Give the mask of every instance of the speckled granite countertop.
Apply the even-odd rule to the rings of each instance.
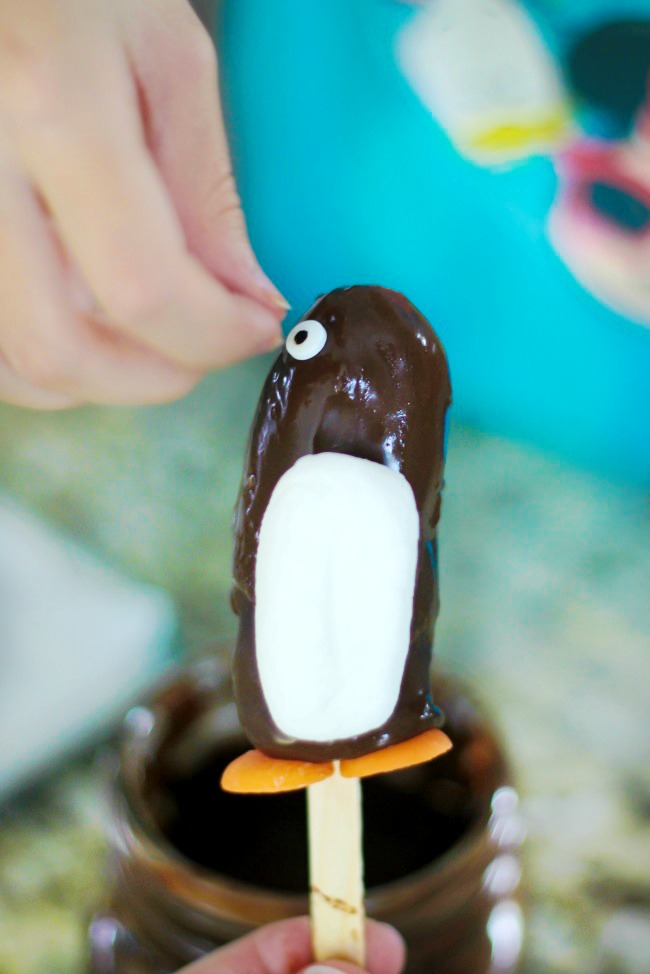
[[[526,872],[530,896],[527,974],[647,974],[650,970],[650,686],[650,520],[643,496],[496,438],[457,428],[451,442],[441,541],[442,609],[437,640],[437,655],[448,668],[468,677],[504,731],[517,771],[528,829]],[[184,615],[189,655],[234,631],[227,600],[230,567],[229,520],[240,470],[243,442],[266,363],[253,363],[211,379],[183,403],[157,409],[89,410],[46,416],[0,407],[0,485],[33,505],[133,575],[161,584],[173,593]],[[52,778],[15,800],[0,813],[0,974],[79,974],[83,967],[84,927],[102,888],[102,797],[89,755],[53,772]]]

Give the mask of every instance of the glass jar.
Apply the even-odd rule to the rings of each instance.
[[[220,769],[248,746],[240,730],[227,671],[211,659],[175,675],[146,702],[127,713],[113,769],[110,823],[110,886],[104,909],[95,917],[90,932],[92,974],[167,974],[263,924],[308,912],[305,793],[265,796],[228,795],[219,788]],[[456,681],[436,674],[432,692],[448,717],[445,729],[455,744],[452,751],[432,763],[364,781],[364,847],[368,915],[395,924],[409,945],[407,974],[510,974],[518,968],[523,926],[518,897],[520,871],[517,852],[522,837],[517,798],[499,741],[487,719]]]

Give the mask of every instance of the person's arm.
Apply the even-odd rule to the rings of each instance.
[[[6,0],[0,6],[0,399],[42,408],[56,408],[81,402],[122,403],[155,402],[179,397],[192,387],[205,371],[270,348],[280,337],[279,323],[287,306],[260,269],[250,246],[232,175],[218,96],[215,52],[210,38],[186,0]]]

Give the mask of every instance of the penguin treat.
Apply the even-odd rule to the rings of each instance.
[[[292,790],[319,782],[336,773],[353,779],[430,760],[452,746],[439,727],[442,716],[431,698],[429,672],[438,599],[436,540],[443,475],[446,421],[451,395],[445,350],[428,322],[402,294],[373,285],[337,289],[319,299],[290,333],[264,385],[253,424],[235,516],[233,607],[240,620],[234,663],[234,685],[241,722],[255,749],[235,760],[225,772],[222,784],[227,790],[247,792]]]

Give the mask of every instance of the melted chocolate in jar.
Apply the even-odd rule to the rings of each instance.
[[[113,841],[111,891],[90,930],[93,974],[173,974],[210,949],[219,947],[261,922],[260,901],[279,918],[305,911],[305,905],[285,895],[307,892],[304,792],[266,797],[226,794],[218,787],[223,766],[248,746],[234,724],[229,685],[222,679],[213,685],[202,667],[167,684],[151,703],[154,729],[142,738],[125,729],[111,818]],[[378,777],[364,782],[365,859],[371,913],[399,927],[410,948],[406,974],[493,974],[490,919],[501,901],[512,901],[512,890],[499,891],[486,886],[484,877],[505,849],[516,855],[513,845],[497,845],[492,824],[495,794],[512,785],[501,747],[484,716],[456,683],[436,677],[432,693],[443,707],[454,749],[430,764]],[[514,974],[515,957],[500,973]],[[246,884],[235,890],[231,878]]]
[[[287,892],[304,892],[308,889],[305,792],[265,796],[236,795],[223,792],[217,784],[226,765],[241,752],[242,746],[220,751],[189,776],[173,775],[159,780],[159,806],[166,809],[164,829],[167,839],[186,857],[209,870],[254,885]],[[404,877],[436,860],[462,837],[473,819],[469,786],[464,783],[454,751],[430,764],[364,781],[364,851],[367,886],[374,887]]]

